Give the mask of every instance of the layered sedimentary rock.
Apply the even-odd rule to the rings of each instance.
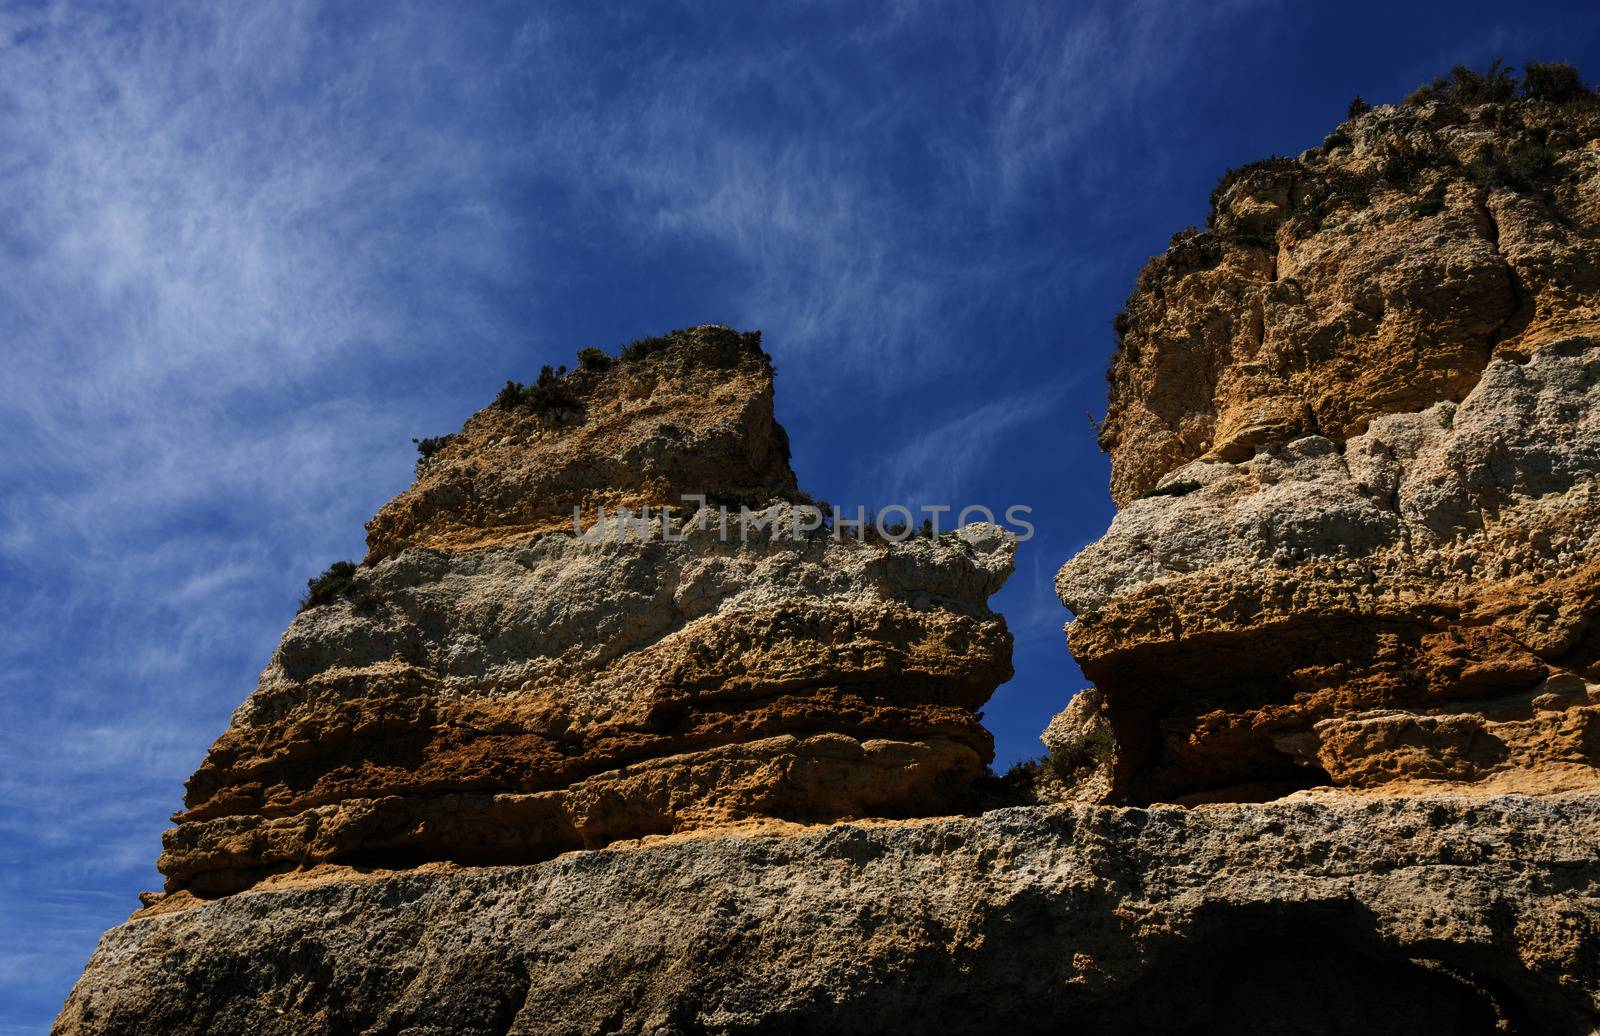
[[[992,526],[897,544],[811,535],[724,539],[710,510],[671,512],[682,540],[611,516],[585,537],[571,531],[571,507],[752,503],[780,529],[803,507],[771,409],[771,369],[754,339],[702,328],[504,397],[430,452],[415,485],[373,519],[367,564],[317,592],[195,779],[162,863],[173,889],[104,937],[57,1022],[61,1034],[109,1033],[1205,1033],[1589,1033],[1600,1030],[1600,542],[1600,333],[1595,330],[1598,135],[1590,106],[1461,105],[1448,98],[1369,112],[1310,153],[1226,177],[1208,231],[1184,233],[1146,270],[1123,318],[1105,435],[1121,509],[1108,533],[1060,571],[1071,649],[1094,682],[1049,725],[1040,794],[1083,802],[978,811],[962,793],[991,753],[974,711],[1009,672],[1009,639],[984,602],[1009,572],[1014,543]]]
[[[680,507],[685,494],[701,494],[714,502],[762,505],[774,499],[803,500],[790,467],[787,433],[774,419],[772,367],[757,334],[706,326],[634,344],[627,359],[603,358],[519,393],[511,385],[498,403],[475,414],[458,433],[442,438],[420,464],[416,483],[382,508],[368,524],[368,564],[409,546],[448,550],[524,538],[533,533],[571,529],[574,509]]]
[[[837,826],[784,836],[714,837],[577,854],[531,867],[447,869],[437,865],[403,874],[325,874],[137,920],[109,933],[63,1011],[57,1031],[195,1034],[417,1033],[441,1034],[742,1033],[1291,1033],[1300,1034],[1589,1033],[1600,1016],[1600,908],[1588,891],[1600,877],[1600,814],[1592,797],[1506,798],[1480,803],[1448,797],[1146,810],[1069,807],[997,810],[975,819]]]
[[[771,366],[755,338],[707,327],[678,335],[657,352],[547,385],[543,408],[527,407],[512,389],[423,463],[417,483],[372,520],[369,560],[295,619],[259,682],[193,777],[160,861],[169,889],[216,895],[246,887],[269,872],[333,861],[528,862],[612,841],[760,818],[818,822],[850,817],[924,815],[948,811],[994,754],[975,712],[1010,674],[1010,637],[985,602],[1010,572],[1014,540],[992,525],[900,542],[831,535],[781,497],[798,498],[782,431],[772,418]],[[764,527],[741,527],[739,510],[681,505],[683,494],[719,501],[755,499]],[[614,508],[655,506],[647,521]]]
[[[1314,432],[1340,441],[1358,433],[1377,415],[1420,411],[1440,401],[1461,402],[1496,354],[1526,353],[1547,341],[1594,333],[1600,310],[1600,245],[1593,232],[1600,220],[1600,116],[1592,105],[1576,109],[1534,100],[1464,107],[1444,100],[1375,109],[1342,125],[1323,145],[1294,159],[1271,159],[1233,171],[1217,186],[1208,229],[1179,233],[1166,253],[1150,261],[1118,321],[1119,347],[1110,370],[1110,407],[1100,437],[1113,462],[1112,494],[1121,505],[1152,489],[1164,475],[1195,459],[1245,462],[1262,445]]]
[[[1099,798],[1128,802],[1270,797],[1298,787],[1328,784],[1399,791],[1427,782],[1455,782],[1479,792],[1594,787],[1600,770],[1600,321],[1600,219],[1600,116],[1528,101],[1463,109],[1439,103],[1380,109],[1350,122],[1320,150],[1232,173],[1218,189],[1211,230],[1181,237],[1146,269],[1126,309],[1105,431],[1122,507],[1107,535],[1061,569],[1057,589],[1074,614],[1069,643],[1097,695],[1052,733],[1057,752],[1073,752],[1089,722],[1112,729],[1114,744],[1090,767]]]

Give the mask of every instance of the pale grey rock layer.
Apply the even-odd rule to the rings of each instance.
[[[577,853],[537,865],[416,871],[245,893],[125,924],[105,935],[57,1023],[58,1034],[625,1033],[755,1032],[1591,1033],[1600,1019],[1600,898],[1600,797],[1386,798],[1323,794],[1262,805],[1135,809],[1066,806],[1002,809],[976,818],[832,826],[784,836],[720,836]]]
[[[259,682],[188,785],[187,810],[166,834],[160,865],[169,886],[211,895],[238,891],[278,868],[382,858],[528,864],[568,850],[758,816],[805,822],[950,813],[992,756],[992,740],[974,713],[1010,674],[1010,634],[986,602],[1011,572],[1016,539],[998,526],[981,522],[935,537],[867,541],[814,528],[792,504],[774,503],[755,529],[707,508],[671,529],[611,514],[578,537],[561,531],[468,551],[404,548],[356,571],[344,596],[297,615]]]
[[[536,691],[557,700],[570,727],[585,730],[650,706],[637,700],[638,673],[617,674],[606,667],[704,622],[728,615],[769,613],[800,604],[850,612],[901,605],[923,612],[943,610],[993,619],[986,603],[1011,572],[1016,539],[996,525],[978,522],[940,538],[864,544],[851,536],[794,532],[804,522],[792,505],[777,503],[757,513],[764,525],[741,536],[736,512],[722,531],[717,513],[707,510],[663,532],[660,516],[627,522],[613,514],[600,526],[585,514],[586,536],[543,535],[518,544],[455,554],[421,549],[403,551],[355,573],[353,595],[370,595],[383,605],[370,611],[339,605],[309,609],[295,618],[254,692],[234,713],[233,724],[247,726],[275,722],[312,697],[311,680],[329,671],[408,661],[426,667],[445,692],[460,698]],[[573,672],[592,674],[574,685]]]
[[[1275,445],[1242,462],[1196,461],[1167,474],[1158,485],[1180,491],[1133,501],[1120,510],[1106,534],[1063,567],[1056,582],[1062,601],[1076,613],[1093,615],[1112,601],[1163,581],[1204,574],[1220,587],[1281,583],[1309,564],[1335,565],[1344,570],[1343,590],[1352,601],[1391,594],[1422,584],[1443,595],[1458,595],[1478,580],[1528,574],[1552,579],[1572,574],[1600,553],[1600,526],[1586,520],[1595,508],[1600,468],[1600,344],[1585,336],[1549,343],[1527,356],[1491,360],[1478,384],[1459,405],[1443,401],[1422,412],[1384,415],[1341,445],[1318,434]],[[1196,598],[1173,604],[1199,614],[1207,603]]]
[[[1596,787],[1600,776],[1600,340],[1576,333],[1494,358],[1459,403],[1442,401],[1416,412],[1378,415],[1345,441],[1312,434],[1261,443],[1247,460],[1196,460],[1164,475],[1150,496],[1125,503],[1105,534],[1059,570],[1057,592],[1076,617],[1067,629],[1071,648],[1102,704],[1061,713],[1045,739],[1055,751],[1085,742],[1096,724],[1116,727],[1117,752],[1096,759],[1093,782],[1073,784],[1074,799],[1129,803],[1256,799],[1318,784],[1363,787],[1423,781],[1472,782],[1482,794]]]

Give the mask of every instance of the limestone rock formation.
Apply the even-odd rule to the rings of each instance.
[[[59,1034],[974,1033],[1588,1034],[1600,1023],[1600,295],[1600,105],[1468,99],[1436,88],[1432,97],[1359,115],[1312,152],[1229,174],[1207,231],[1182,233],[1143,273],[1123,318],[1104,435],[1120,510],[1107,534],[1060,570],[1071,650],[1094,683],[1049,724],[1037,795],[1066,802],[979,811],[964,793],[993,753],[974,712],[1009,673],[1009,635],[985,602],[1010,571],[1014,541],[992,525],[898,543],[777,534],[803,513],[758,340],[718,328],[696,328],[507,393],[454,437],[428,443],[417,483],[373,518],[367,562],[320,587],[197,774],[161,861],[171,890],[104,937],[56,1024]],[[759,507],[769,530],[746,543],[721,536],[719,503]],[[571,510],[652,506],[648,523],[609,517],[577,536]]]
[[[744,335],[708,326],[634,343],[626,360],[601,359],[523,391],[520,401],[511,385],[500,403],[476,413],[460,432],[442,439],[420,465],[416,484],[383,507],[368,525],[369,564],[411,545],[446,550],[527,538],[530,534],[571,528],[573,509],[678,507],[687,493],[727,503],[764,504],[774,499],[802,500],[789,461],[788,435],[773,417],[772,367],[756,332]]]
[[[275,871],[333,861],[530,862],[611,841],[761,818],[808,821],[947,813],[994,754],[975,712],[1010,674],[1010,637],[985,602],[1010,572],[1015,540],[992,525],[898,542],[806,530],[781,428],[773,421],[771,367],[756,338],[703,327],[670,338],[657,352],[545,385],[558,406],[535,409],[510,400],[482,411],[422,465],[417,483],[372,520],[369,558],[335,595],[298,615],[252,693],[194,775],[160,861],[169,892],[232,893]],[[766,526],[753,530],[713,508],[681,505],[680,495],[755,502]],[[654,506],[647,523],[614,508]],[[583,536],[575,535],[573,507],[582,508]]]
[[[321,874],[134,921],[108,934],[60,1017],[60,1033],[160,1032],[172,1036],[303,1036],[316,1033],[506,1034],[717,1033],[1289,1033],[1317,1036],[1484,1033],[1589,1034],[1600,1015],[1600,908],[1589,890],[1600,877],[1600,816],[1594,796],[1473,800],[1445,797],[1143,810],[1071,807],[996,810],[976,819],[839,825],[793,834],[703,837],[575,854],[534,866]]]
[[[1113,459],[1113,496],[1121,505],[1154,488],[1162,476],[1195,459],[1247,462],[1262,444],[1314,433],[1341,441],[1357,434],[1377,415],[1421,411],[1438,402],[1461,402],[1495,355],[1526,355],[1545,342],[1594,333],[1600,289],[1600,153],[1594,146],[1600,120],[1592,105],[1575,109],[1537,100],[1462,106],[1447,99],[1377,108],[1346,123],[1321,146],[1293,159],[1272,159],[1233,171],[1217,186],[1209,229],[1179,233],[1168,251],[1148,264],[1117,323],[1120,345],[1109,374],[1112,397],[1100,440]]]
[[[1096,707],[1063,718],[1052,737],[1067,746],[1088,721],[1114,728],[1115,757],[1092,769],[1102,800],[1128,802],[1260,799],[1319,784],[1404,791],[1424,783],[1457,782],[1477,792],[1559,790],[1600,785],[1600,239],[1600,113],[1529,100],[1462,108],[1445,101],[1378,109],[1351,121],[1318,150],[1231,173],[1217,191],[1211,230],[1180,237],[1146,269],[1126,309],[1105,430],[1121,509],[1107,535],[1061,569],[1057,590],[1073,614],[1070,647],[1096,689]]]

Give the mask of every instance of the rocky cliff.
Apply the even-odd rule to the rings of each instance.
[[[1600,538],[1600,147],[1600,117],[1591,103],[1559,105],[1536,98],[1468,104],[1449,90],[1356,116],[1310,153],[1236,169],[1217,187],[1209,229],[1184,233],[1145,269],[1122,317],[1102,441],[1113,458],[1113,491],[1123,506],[1106,536],[1061,569],[1059,595],[1075,615],[1069,642],[1096,691],[1052,737],[1069,754],[1087,730],[1111,730],[1117,748],[1096,770],[1091,797],[1128,802],[1272,798],[1296,787],[1330,785],[1399,790],[1445,781],[1480,793],[1594,788],[1600,770]]]
[[[1186,808],[1014,807],[967,819],[829,826],[791,834],[691,838],[572,854],[538,866],[459,868],[436,864],[406,871],[314,874],[127,924],[107,934],[58,1022],[58,1032],[193,1034],[426,1033],[829,1033],[1350,1034],[1532,1033],[1562,1036],[1592,1033],[1600,978],[1600,908],[1592,894],[1600,820],[1593,800],[1504,798],[1475,803],[1449,797]]]
[[[771,406],[771,368],[756,338],[697,328],[507,390],[454,437],[426,442],[417,483],[372,520],[367,560],[319,580],[254,692],[197,772],[162,859],[170,890],[104,938],[56,1024],[65,1033],[637,1033],[748,1032],[1593,1033],[1600,1023],[1600,590],[1600,339],[1595,334],[1600,133],[1596,104],[1461,74],[1402,105],[1356,113],[1318,148],[1227,175],[1207,229],[1184,232],[1144,271],[1121,319],[1104,435],[1120,510],[1107,534],[1060,570],[1071,650],[1093,682],[1049,727],[1033,803],[985,811],[968,790],[992,753],[975,711],[1009,672],[1009,638],[985,602],[1009,572],[1014,543],[992,525],[898,543],[792,529],[804,507]],[[721,535],[719,504],[750,504],[770,525],[748,543]],[[575,532],[571,511],[651,506],[647,523],[608,517]]]
[[[772,418],[772,367],[757,338],[710,326],[673,335],[630,358],[506,391],[454,436],[430,443],[416,482],[370,522],[368,560],[321,579],[260,679],[193,777],[159,863],[169,890],[208,895],[237,891],[274,872],[326,862],[531,862],[610,841],[762,819],[808,822],[947,813],[994,754],[975,712],[1010,674],[1010,635],[985,603],[1010,572],[1014,541],[992,525],[900,542],[806,528],[782,430]],[[740,524],[744,507],[764,524]]]

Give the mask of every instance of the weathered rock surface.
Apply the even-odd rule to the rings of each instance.
[[[1274,159],[1236,170],[1218,186],[1209,229],[1176,235],[1171,250],[1149,263],[1118,322],[1119,349],[1110,372],[1111,400],[1100,440],[1113,458],[1112,494],[1120,505],[1155,487],[1162,476],[1192,460],[1244,461],[1262,444],[1312,433],[1343,439],[1361,431],[1372,417],[1462,400],[1497,351],[1528,351],[1544,341],[1597,332],[1600,249],[1593,230],[1600,222],[1600,113],[1528,101],[1461,107],[1447,101],[1380,107],[1345,124],[1322,146],[1293,159]]]
[[[789,461],[788,435],[773,417],[772,366],[756,332],[741,335],[723,327],[691,328],[653,341],[671,345],[599,370],[582,367],[564,376],[543,407],[489,406],[477,413],[420,466],[417,483],[383,507],[368,524],[369,563],[410,545],[448,549],[526,538],[529,534],[570,528],[575,506],[592,515],[598,507],[679,507],[684,494],[702,494],[714,501],[760,505],[773,499],[802,500]]]
[[[1356,799],[1334,798],[1194,809],[1018,808],[969,819],[840,826],[762,838],[721,836],[576,854],[538,865],[331,876],[241,894],[133,920],[105,936],[58,1022],[57,1033],[279,1034],[354,1033],[1047,1033],[1590,1033],[1600,1021],[1600,813],[1595,797]]]
[[[992,740],[974,715],[1010,671],[1010,637],[985,602],[1010,572],[1015,541],[993,525],[899,543],[792,530],[808,522],[782,499],[765,507],[766,528],[744,532],[718,512],[680,508],[674,526],[657,510],[647,526],[615,514],[575,536],[571,501],[667,505],[666,491],[710,496],[794,488],[786,457],[774,457],[770,365],[753,340],[707,327],[640,361],[621,363],[589,380],[586,418],[489,407],[424,467],[417,484],[374,519],[373,554],[336,598],[299,614],[252,693],[193,778],[160,862],[170,890],[231,893],[274,871],[332,861],[533,862],[572,849],[762,816],[807,822],[947,813],[993,756]],[[672,476],[639,497],[650,471]],[[546,518],[560,527],[529,532]]]
[[[1164,799],[1261,782],[1372,784],[1409,778],[1475,781],[1516,772],[1569,786],[1594,784],[1600,743],[1600,634],[1600,341],[1578,337],[1544,344],[1525,359],[1496,358],[1461,404],[1440,403],[1420,413],[1381,416],[1343,445],[1317,435],[1264,445],[1249,462],[1195,461],[1165,477],[1184,492],[1136,500],[1121,510],[1107,535],[1063,568],[1057,587],[1076,617],[1069,630],[1073,652],[1102,693],[1122,751],[1116,790],[1134,800]]]
[[[1038,794],[1072,802],[950,817],[993,752],[974,712],[1009,673],[1009,636],[985,603],[1010,571],[1014,541],[990,525],[903,543],[760,534],[747,544],[718,535],[711,511],[673,511],[681,540],[612,517],[581,538],[569,528],[573,506],[675,507],[684,493],[757,506],[781,530],[803,504],[771,408],[771,368],[754,337],[697,328],[476,415],[369,525],[369,558],[340,591],[303,612],[196,776],[161,861],[172,891],[105,936],[57,1022],[57,1033],[1034,1033],[1592,1033],[1600,1030],[1600,329],[1600,144],[1594,107],[1431,101],[1361,115],[1313,153],[1256,165],[1224,180],[1209,231],[1183,234],[1146,270],[1123,318],[1105,435],[1121,510],[1107,535],[1060,571],[1071,648],[1094,683],[1050,724]]]
[[[1124,316],[1106,430],[1121,509],[1107,535],[1061,569],[1057,591],[1074,614],[1068,641],[1098,696],[1057,722],[1053,742],[1071,747],[1091,723],[1112,728],[1114,745],[1076,791],[1116,802],[1254,800],[1322,784],[1404,791],[1419,783],[1459,782],[1485,793],[1600,785],[1600,339],[1595,318],[1600,117],[1531,100],[1462,109],[1438,102],[1379,109],[1350,122],[1321,149],[1232,173],[1218,189],[1212,230],[1180,238],[1146,270]]]

